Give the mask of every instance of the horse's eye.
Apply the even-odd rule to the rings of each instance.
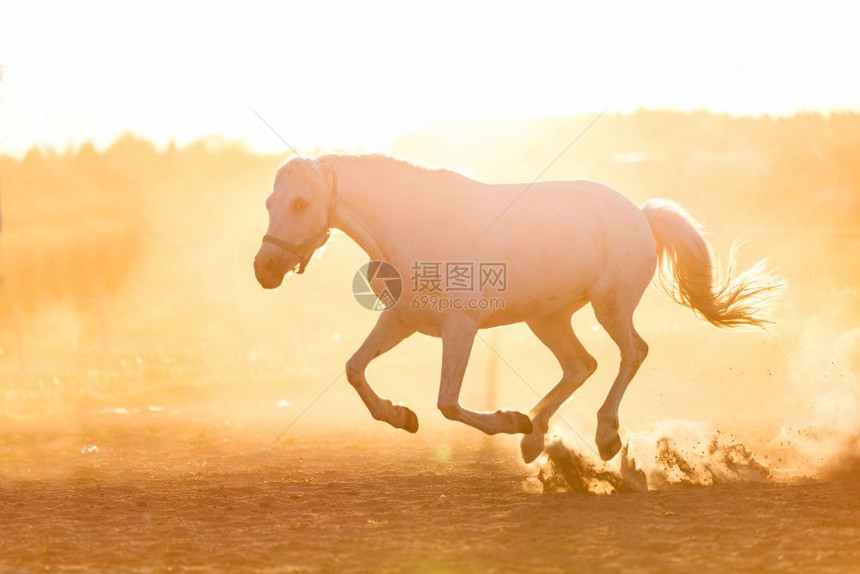
[[[307,208],[309,204],[307,200],[303,198],[299,197],[292,200],[291,207],[294,212],[299,213],[303,212]]]

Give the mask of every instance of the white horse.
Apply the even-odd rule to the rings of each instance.
[[[265,289],[279,287],[287,271],[303,272],[314,251],[324,244],[332,227],[344,231],[374,260],[391,263],[405,279],[422,263],[440,269],[453,264],[504,265],[506,283],[463,290],[463,280],[446,290],[439,279],[422,292],[408,280],[398,301],[381,312],[373,331],[346,364],[346,376],[374,418],[414,433],[419,427],[414,411],[377,395],[364,376],[368,363],[416,332],[442,338],[443,352],[438,407],[446,418],[467,424],[487,433],[524,433],[521,446],[524,461],[531,462],[542,452],[550,418],[596,369],[596,362],[572,332],[571,315],[590,301],[597,319],[621,350],[620,369],[597,416],[596,443],[602,458],[609,461],[620,449],[618,409],[624,393],[646,356],[649,348],[633,327],[633,312],[658,267],[662,284],[676,300],[717,326],[764,325],[764,303],[780,286],[759,264],[736,277],[721,275],[696,221],[676,204],[665,200],[649,200],[641,209],[613,189],[587,180],[495,185],[482,183],[449,171],[424,169],[383,156],[325,155],[312,160],[293,158],[277,170],[272,193],[266,200],[270,224],[254,263],[256,278]],[[564,374],[556,386],[526,415],[516,411],[476,412],[461,405],[458,397],[473,343],[479,329],[524,321],[557,358]]]

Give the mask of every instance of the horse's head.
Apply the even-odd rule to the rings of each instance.
[[[331,210],[334,204],[335,177],[332,170],[326,170],[319,161],[294,158],[279,168],[276,174],[272,193],[265,202],[269,213],[269,225],[261,246],[254,260],[254,268],[257,281],[266,289],[276,288],[281,284],[286,273],[291,270],[302,273],[315,250],[325,244],[329,234]]]

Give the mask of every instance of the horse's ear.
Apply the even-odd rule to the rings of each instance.
[[[304,159],[304,164],[307,169],[310,173],[308,175],[313,179],[324,177],[324,171],[323,167],[320,162],[315,159]]]
[[[338,194],[338,177],[336,172],[334,169],[334,164],[337,160],[333,161],[331,156],[327,156],[315,161],[315,165],[319,167],[321,175],[330,189],[334,194]]]

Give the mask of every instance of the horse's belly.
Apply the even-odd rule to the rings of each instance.
[[[543,261],[538,257],[529,261],[529,265],[509,265],[505,270],[501,283],[484,285],[482,289],[469,291],[444,291],[429,293],[412,292],[408,290],[394,308],[402,321],[424,334],[438,336],[446,318],[452,314],[465,314],[471,316],[480,327],[484,328],[526,321],[565,309],[577,309],[587,302],[587,291],[596,276],[597,261],[590,258],[566,258],[561,261]]]
[[[520,322],[551,314],[560,310],[581,307],[587,300],[588,289],[594,278],[593,273],[589,272],[567,274],[558,272],[564,269],[556,269],[556,273],[550,274],[535,273],[523,278],[522,282],[516,281],[516,275],[512,276],[509,291],[495,310],[487,315],[483,321],[487,327]]]

